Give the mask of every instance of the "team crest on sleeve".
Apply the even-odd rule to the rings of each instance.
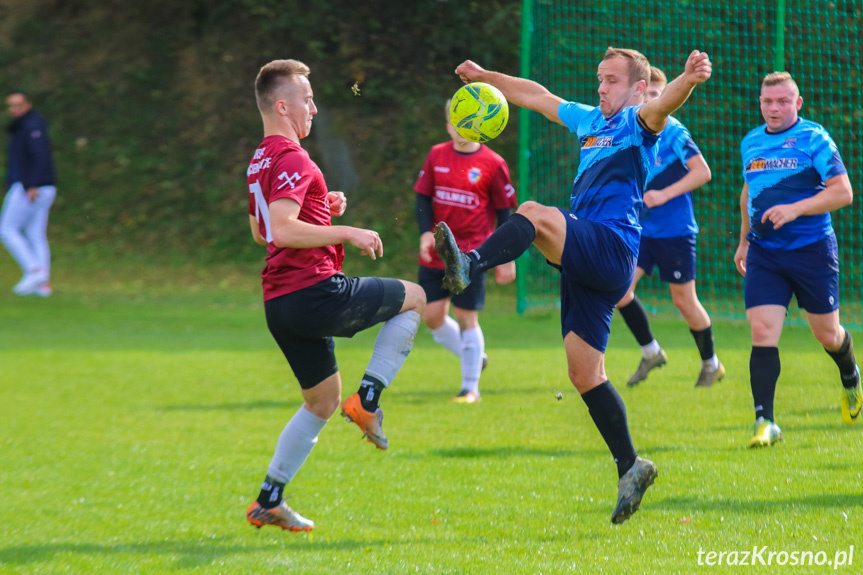
[[[468,178],[471,183],[475,184],[481,179],[482,173],[479,168],[474,167],[469,169],[468,174]]]
[[[797,140],[797,138],[786,138],[784,144],[783,142],[782,148],[794,148],[796,144]]]

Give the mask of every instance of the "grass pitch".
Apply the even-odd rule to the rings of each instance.
[[[638,513],[621,527],[609,524],[617,490],[614,465],[580,398],[568,382],[556,313],[516,316],[510,290],[494,290],[482,320],[491,363],[481,382],[483,402],[475,405],[450,404],[459,383],[458,363],[423,331],[401,375],[382,398],[390,449],[382,453],[360,439],[359,429],[334,416],[289,491],[292,506],[318,523],[311,535],[252,528],[244,522],[244,510],[255,497],[280,430],[301,403],[299,388],[265,326],[254,270],[132,269],[75,276],[58,271],[54,298],[14,298],[5,282],[0,293],[0,487],[0,573],[651,573],[740,572],[741,566],[706,567],[707,552],[753,551],[822,552],[828,561],[860,545],[863,532],[863,425],[845,426],[839,416],[840,388],[836,368],[805,327],[787,328],[779,348],[783,363],[775,412],[787,440],[770,450],[746,450],[753,417],[748,383],[749,337],[746,323],[716,320],[716,346],[729,375],[713,389],[693,389],[700,359],[684,322],[668,315],[652,320],[670,363],[633,390],[624,383],[639,361],[639,350],[622,322],[616,317],[607,358],[609,375],[626,402],[632,434],[640,454],[656,461],[661,472]],[[369,356],[375,331],[336,343],[346,394],[353,393]],[[863,549],[858,550],[838,571],[859,572]],[[826,565],[784,568],[799,573],[833,571]],[[1,265],[3,279],[16,277],[8,262]]]

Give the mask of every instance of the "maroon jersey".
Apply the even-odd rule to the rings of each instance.
[[[466,154],[456,152],[452,141],[433,146],[414,187],[415,192],[433,197],[433,223],[446,222],[451,229],[460,249],[466,251],[476,248],[494,231],[496,222],[496,210],[517,207],[517,198],[511,182],[507,164],[499,155],[483,144],[477,152]],[[436,252],[432,251],[432,262],[419,261],[421,265],[429,268],[444,269],[444,265]]]
[[[261,235],[267,242],[267,262],[262,274],[264,301],[310,286],[334,275],[341,270],[345,250],[341,244],[306,249],[280,248],[273,244],[269,212],[269,205],[278,199],[291,198],[301,205],[298,220],[314,225],[331,226],[331,218],[327,197],[328,191],[322,173],[303,148],[298,144],[282,136],[267,136],[256,151],[247,171],[247,180],[249,188],[249,214],[256,217]]]

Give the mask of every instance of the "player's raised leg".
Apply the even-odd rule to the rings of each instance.
[[[342,405],[342,415],[349,421],[356,423],[364,433],[366,439],[380,449],[388,449],[388,441],[382,429],[383,411],[378,405],[382,390],[389,386],[404,363],[412,348],[426,304],[425,292],[419,285],[401,280],[387,280],[379,318],[386,321],[379,332],[374,345],[373,353],[362,379],[358,392],[347,398]],[[401,301],[396,313],[386,311],[395,299],[395,284],[401,284]]]
[[[551,263],[559,263],[563,247],[561,238],[565,238],[566,228],[563,214],[556,208],[545,206],[536,202],[529,201],[520,205],[517,211],[484,242],[476,249],[466,254],[459,251],[452,233],[443,221],[435,226],[435,248],[446,266],[444,284],[452,293],[461,293],[467,286],[475,275],[502,264],[513,261],[523,253],[534,243]]]

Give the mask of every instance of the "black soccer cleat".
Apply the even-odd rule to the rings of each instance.
[[[639,508],[643,497],[646,491],[653,483],[658,474],[658,470],[655,464],[651,461],[637,457],[633,465],[619,480],[617,503],[611,517],[612,523],[619,524],[630,518]]]
[[[448,225],[444,222],[438,222],[435,227],[434,234],[436,250],[445,265],[445,273],[442,283],[444,288],[454,295],[463,292],[470,283],[470,260],[468,256],[459,250],[457,243]]]

